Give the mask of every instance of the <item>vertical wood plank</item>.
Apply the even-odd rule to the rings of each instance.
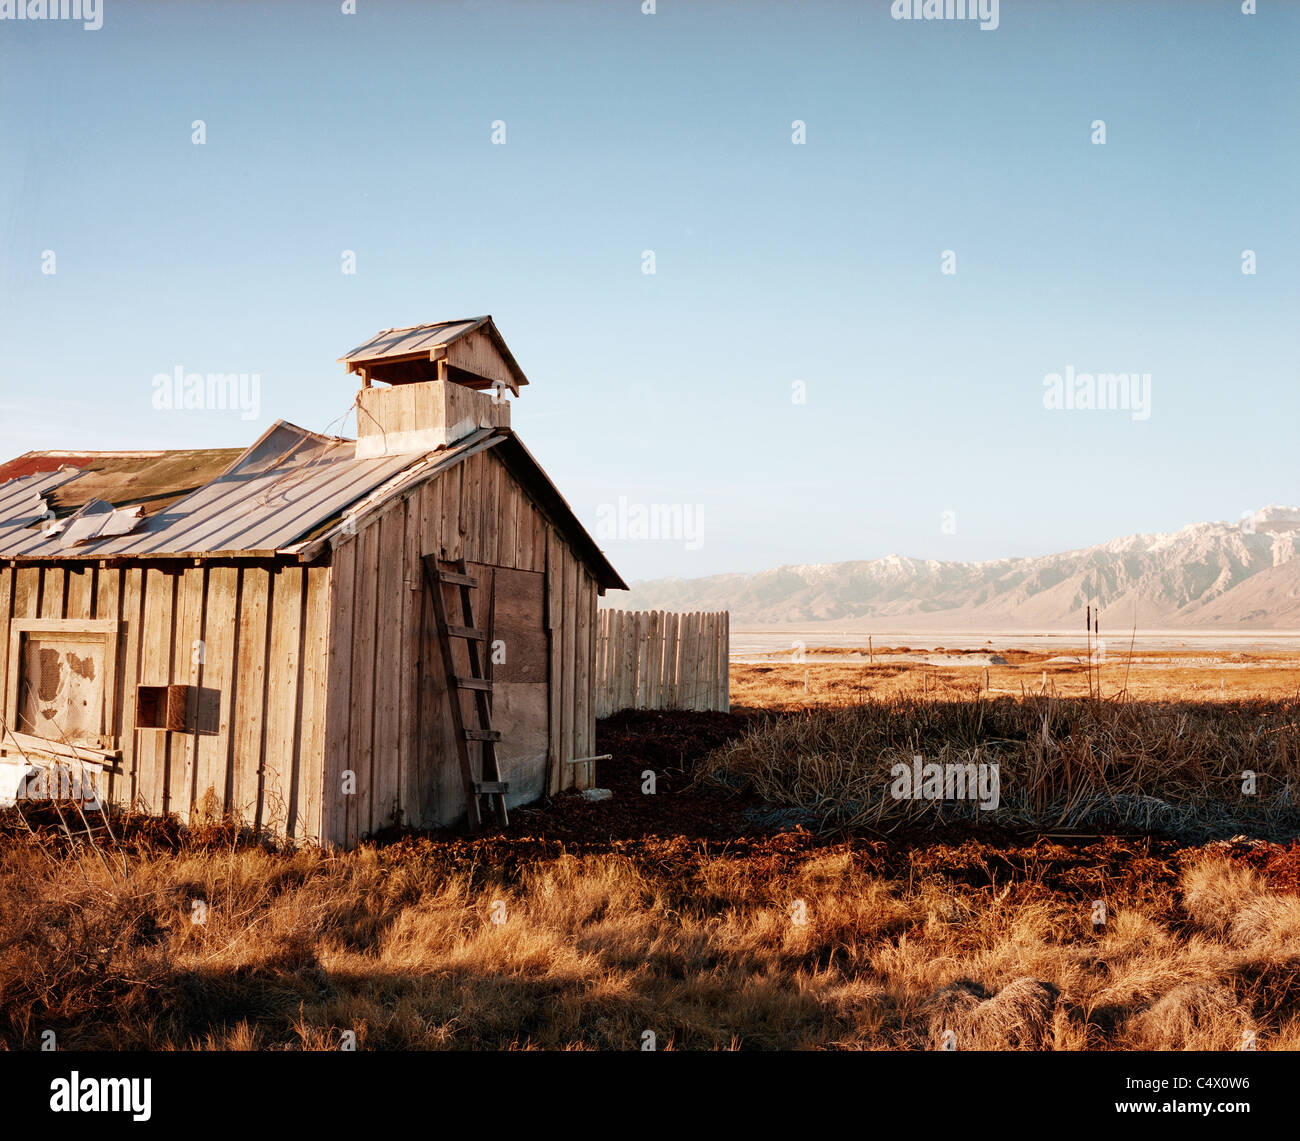
[[[692,679],[691,672],[693,668],[694,652],[695,614],[687,612],[679,615],[680,629],[677,670],[677,685],[678,707],[684,710],[693,709]]]
[[[482,452],[472,456],[462,465],[465,469],[462,487],[462,505],[461,530],[467,561],[485,562],[483,555],[483,531],[482,522],[484,502],[484,483],[486,472],[487,458]]]
[[[14,571],[12,619],[36,618],[39,612],[43,575],[40,567],[21,567]],[[20,709],[3,709],[6,719],[12,721],[11,729],[22,731]],[[0,694],[0,705],[7,705],[9,690],[7,686]],[[21,669],[21,663],[17,661],[11,664],[14,671]],[[6,644],[10,639],[8,630],[6,630]]]
[[[272,577],[262,775],[259,785],[259,818],[262,827],[280,837],[289,833],[291,813],[297,801],[295,762],[297,754],[298,720],[305,576],[301,566],[277,567]]]
[[[647,669],[648,673],[647,692],[647,707],[651,709],[662,709],[663,659],[664,627],[667,613],[655,610],[652,614],[649,637]]]
[[[528,516],[533,545],[533,561],[532,570],[542,571],[547,565],[547,546],[550,529],[540,512],[529,502]]]
[[[120,616],[124,626],[124,637],[119,638],[120,656],[118,667],[121,721],[119,738],[123,754],[121,767],[123,773],[121,790],[116,795],[117,804],[134,805],[140,791],[137,747],[140,735],[136,732],[136,690],[140,679],[142,635],[144,620],[144,576],[141,568],[133,567],[122,572]]]
[[[575,570],[577,575],[575,658],[575,724],[574,757],[584,757],[594,755],[593,742],[594,714],[592,704],[592,664],[593,660],[592,621],[594,605],[592,592],[589,588],[590,579],[583,565],[575,560]],[[588,766],[574,766],[582,769],[581,776],[585,786]]]
[[[613,624],[611,628],[611,642],[608,665],[610,676],[609,707],[611,712],[617,712],[622,706],[622,690],[625,665],[625,649],[626,627],[630,611],[620,610],[613,613]]]
[[[0,567],[0,718],[8,717],[4,706],[8,691],[7,674],[15,573],[11,567]]]
[[[64,616],[69,619],[91,619],[94,602],[94,569],[89,566],[76,566],[67,568],[65,584],[65,595]]]
[[[214,566],[209,570],[206,611],[204,616],[203,651],[199,674],[200,693],[196,757],[195,804],[219,815],[230,807],[227,797],[231,744],[232,713],[238,626],[239,570],[234,566]]]
[[[93,606],[93,617],[99,620],[122,621],[121,608],[122,570],[114,567],[106,567],[97,569],[95,576],[95,596]]]
[[[461,527],[461,488],[464,465],[459,465],[444,473],[440,478],[442,497],[442,522],[439,537],[443,558],[454,561],[464,556],[464,550]]]
[[[419,547],[420,556],[431,554],[436,556],[442,548],[440,537],[443,525],[443,507],[442,496],[446,478],[440,475],[422,486],[420,497],[421,531]]]
[[[624,627],[622,637],[619,691],[617,706],[621,709],[633,708],[635,704],[636,676],[636,634],[639,612],[635,611],[624,612],[623,621]]]
[[[709,636],[710,628],[709,615],[703,613],[699,615],[701,629],[697,652],[696,710],[703,710],[707,708],[707,673],[709,653]]]
[[[513,477],[507,472],[502,464],[498,463],[501,491],[500,526],[498,538],[498,557],[497,561],[500,565],[522,570],[517,531],[518,525],[519,493]]]
[[[298,730],[296,740],[296,798],[290,834],[296,840],[313,841],[322,840],[322,792],[325,763],[327,715],[329,589],[331,572],[329,566],[315,565],[305,570],[305,603],[300,674],[302,680]]]
[[[344,772],[350,768],[351,704],[356,563],[361,541],[354,538],[333,549],[329,583],[328,657],[327,678],[325,763],[323,777],[321,819],[322,842],[330,846],[346,845],[349,795],[344,792]]]
[[[141,627],[141,660],[139,684],[159,686],[170,684],[174,629],[175,575],[151,567],[144,571],[144,615]],[[164,730],[142,729],[137,732],[137,786],[139,798],[145,811],[156,813],[168,811],[166,772],[168,749],[167,734]]]
[[[547,526],[544,564],[546,577],[546,623],[549,645],[548,684],[549,714],[548,758],[548,788],[552,794],[571,786],[571,774],[567,773],[561,755],[563,718],[562,714],[563,642],[561,625],[563,574],[560,558],[560,545]]]
[[[421,551],[423,520],[422,505],[413,499],[408,504],[405,520],[399,589],[401,594],[400,626],[399,699],[398,719],[399,737],[398,809],[403,824],[418,827],[422,816],[419,735],[419,688],[421,676],[421,613],[423,594]]]
[[[604,691],[604,676],[605,652],[608,642],[607,612],[597,610],[595,617],[595,648],[593,666],[594,703],[595,717],[600,718],[605,716],[603,699]]]
[[[666,615],[665,632],[663,683],[661,698],[664,708],[679,708],[677,680],[677,660],[680,626],[680,614],[670,612]]]
[[[400,502],[384,513],[378,525],[380,554],[377,567],[375,684],[374,693],[373,768],[370,831],[375,832],[394,825],[400,808],[400,778],[404,761],[401,724],[402,692],[407,680],[402,671],[403,664],[410,670],[412,662],[406,643],[408,604],[403,596],[410,593],[404,585],[403,560],[405,545],[405,505]]]
[[[714,613],[712,618],[713,624],[713,634],[711,642],[710,703],[710,710],[721,710],[722,704],[720,689],[720,681],[722,674],[722,613]]]
[[[724,650],[723,655],[722,686],[722,703],[721,707],[725,712],[730,712],[730,681],[729,658],[730,620],[729,612],[724,612],[723,627]]]
[[[40,567],[25,566],[15,570],[14,577],[13,610],[11,615],[15,618],[36,618],[39,614],[42,574]]]
[[[353,616],[353,665],[351,681],[352,707],[349,746],[349,768],[355,773],[356,793],[348,802],[347,828],[348,844],[352,846],[371,829],[373,777],[373,745],[378,586],[379,582],[380,526],[372,522],[358,537],[360,548],[356,571],[356,601]]]
[[[191,566],[177,576],[171,683],[190,687],[187,711],[188,724],[196,726],[198,709],[198,692],[206,575],[205,568]],[[168,734],[170,749],[167,786],[169,810],[177,813],[183,821],[188,821],[191,814],[196,780],[195,763],[197,740],[196,729]]]
[[[260,778],[263,760],[266,684],[271,598],[271,575],[266,568],[250,566],[242,569],[235,692],[234,697],[231,808],[234,815],[256,829],[260,829]]]
[[[42,584],[39,617],[43,619],[61,619],[64,615],[64,594],[66,573],[62,567],[50,567],[45,569]]]
[[[483,453],[484,459],[483,496],[480,526],[482,541],[481,561],[495,565],[501,565],[506,561],[501,557],[502,499],[502,486],[503,468],[499,459],[491,453]]]
[[[708,708],[709,686],[708,674],[711,657],[712,623],[712,615],[704,612],[701,616],[701,634],[699,660],[699,671],[697,685],[697,710],[704,710]]]
[[[635,707],[641,709],[647,708],[647,696],[649,673],[649,641],[652,612],[646,611],[638,613],[635,650],[636,677]]]
[[[561,541],[558,545],[563,567],[562,600],[562,665],[561,710],[562,724],[560,748],[560,763],[569,770],[573,783],[578,784],[582,775],[574,770],[578,767],[564,764],[574,757],[576,700],[575,690],[576,674],[576,655],[577,565],[567,546]]]

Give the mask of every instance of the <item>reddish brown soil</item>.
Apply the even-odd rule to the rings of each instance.
[[[1296,840],[1287,845],[1253,843],[1246,845],[1235,844],[1228,847],[1227,854],[1254,868],[1269,882],[1273,890],[1280,894],[1300,896],[1300,840]]]
[[[522,830],[566,841],[599,841],[657,836],[679,836],[691,839],[724,839],[764,831],[753,824],[745,812],[758,802],[723,790],[689,789],[694,763],[710,751],[745,732],[748,718],[719,712],[625,711],[598,722],[596,754],[612,754],[613,760],[597,762],[596,786],[613,792],[612,799],[592,803],[577,794],[564,794],[545,804],[513,812],[514,831]],[[654,794],[642,792],[646,772],[654,773]]]

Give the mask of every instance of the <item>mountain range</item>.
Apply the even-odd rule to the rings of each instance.
[[[629,593],[609,596],[606,603],[622,609],[729,610],[734,624],[761,626],[832,621],[914,628],[1077,629],[1086,606],[1100,606],[1111,627],[1163,628],[1280,629],[1300,627],[1300,507],[1270,506],[1239,522],[1201,522],[1167,534],[1137,534],[1058,554],[977,562],[925,560],[894,555],[871,560],[784,566],[758,573],[634,582]]]

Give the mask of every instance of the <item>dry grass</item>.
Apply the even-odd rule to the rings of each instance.
[[[908,874],[880,874],[867,847],[848,845],[751,855],[697,849],[671,840],[624,853],[528,859],[511,868],[486,866],[468,844],[460,853],[424,841],[330,858],[316,852],[184,851],[137,859],[126,890],[11,842],[0,856],[0,1043],[30,1049],[52,1028],[62,1048],[335,1049],[350,1030],[362,1048],[638,1048],[651,1030],[660,1049],[802,1048],[941,1049],[949,1032],[957,1049],[1238,1048],[1249,1030],[1261,1049],[1300,1048],[1300,901],[1275,895],[1260,876],[1219,857],[1184,851],[1181,868],[1150,858],[1105,886],[1062,890],[1033,869],[979,884],[963,873],[995,856],[977,846],[949,864],[952,852],[914,853]],[[1089,919],[1095,891],[1104,889],[1111,910],[1108,926],[1096,934]],[[195,898],[208,903],[207,924],[191,923]]]
[[[760,720],[751,734],[714,752],[696,772],[716,788],[742,783],[784,813],[895,830],[893,839],[820,840],[805,831],[713,842],[674,836],[593,843],[512,837],[469,840],[411,839],[341,855],[265,850],[217,820],[178,836],[172,824],[136,821],[129,830],[130,882],[117,884],[97,862],[38,847],[0,812],[0,1048],[36,1049],[51,1029],[61,1049],[337,1049],[349,1033],[369,1049],[641,1049],[650,1031],[659,1049],[1241,1049],[1300,1049],[1300,851],[1109,839],[1084,847],[988,838],[971,811],[959,829],[985,837],[956,844],[916,832],[937,816],[937,803],[884,804],[881,793],[892,760],[996,760],[1000,766],[1003,826],[1152,826],[1183,835],[1284,827],[1300,775],[1294,698],[1127,702],[981,694],[983,672],[819,665],[821,688],[804,694],[801,667],[737,667],[733,699],[800,715]],[[1239,771],[1259,772],[1259,797],[1243,805]],[[1106,903],[1106,924],[1093,927],[1094,900]],[[1060,686],[1085,681],[1058,663]],[[206,904],[206,923],[192,923],[195,900]]]
[[[1106,661],[1090,666],[1081,648],[1050,653],[1022,650],[1000,650],[1007,663],[986,668],[980,665],[932,664],[914,659],[939,653],[941,659],[976,660],[985,652],[948,650],[938,646],[876,648],[873,663],[860,651],[835,648],[809,648],[804,662],[791,662],[788,655],[773,655],[767,662],[732,662],[731,691],[733,708],[761,711],[791,711],[842,706],[868,700],[885,701],[914,696],[943,700],[964,700],[978,695],[1026,697],[1042,694],[1060,697],[1088,697],[1089,672],[1106,697],[1124,693],[1129,699],[1151,702],[1194,700],[1207,703],[1239,701],[1245,699],[1300,700],[1300,655],[1288,653],[1187,652],[1135,653],[1131,662],[1126,647],[1112,644]]]
[[[1281,837],[1297,834],[1300,817],[1295,791],[1300,788],[1300,704],[1257,700],[1232,703],[1157,703],[1041,697],[932,699],[911,695],[774,719],[714,752],[701,766],[699,779],[751,791],[766,801],[805,812],[810,822],[888,830],[904,823],[963,819],[1023,828],[1141,828],[1197,841],[1244,832]],[[988,812],[971,800],[901,799],[894,795],[892,769],[917,757],[942,765],[996,765],[1000,781],[998,807]],[[1254,773],[1255,791],[1247,796],[1243,773]]]

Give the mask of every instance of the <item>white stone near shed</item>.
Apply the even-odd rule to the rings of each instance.
[[[594,802],[603,801],[611,799],[613,795],[612,790],[601,788],[584,789],[581,794],[584,799]]]

